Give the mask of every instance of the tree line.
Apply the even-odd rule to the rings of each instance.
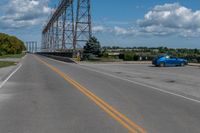
[[[22,41],[19,39],[17,37],[8,35],[9,34],[0,33],[0,56],[10,54],[21,54],[23,50],[24,51],[26,49],[24,44],[23,41]]]
[[[126,61],[130,61],[147,60],[151,60],[157,56],[163,54],[167,54],[171,56],[183,58],[187,59],[191,62],[200,62],[200,49],[195,49],[181,48],[177,48],[157,47],[129,47],[109,46],[105,46],[101,47],[101,45],[99,41],[98,41],[96,37],[92,37],[86,44],[84,47],[83,58],[83,59],[90,60],[104,58],[114,59],[118,59]]]

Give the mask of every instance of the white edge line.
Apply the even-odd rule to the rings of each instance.
[[[145,87],[153,89],[167,94],[173,95],[179,97],[195,102],[200,103],[200,100],[198,100],[184,96],[179,94],[164,90],[160,89],[156,87],[155,87],[145,84],[135,81],[127,79],[122,78],[114,75],[99,71],[95,70],[94,69],[90,67],[92,69],[86,68],[86,66],[78,64],[82,67],[81,68],[91,71],[99,73],[115,78],[126,81],[139,85]],[[50,59],[50,60],[65,64],[68,64],[69,66],[69,63],[64,62],[53,59]]]
[[[23,57],[22,56],[22,60],[24,60],[26,58],[27,54]]]
[[[92,68],[92,70],[87,68],[84,67],[86,66],[82,66],[82,68],[92,71],[106,75],[111,77],[126,81],[136,84],[142,86],[156,90],[161,92],[173,95],[179,97],[189,100],[195,102],[200,103],[200,101],[195,99],[191,98],[178,94],[168,91],[160,89],[156,87],[155,87],[145,84],[135,81],[127,79],[122,78],[114,75],[103,72],[102,72],[95,70]]]
[[[20,65],[7,77],[0,85],[0,88],[2,88],[9,79],[22,67],[22,64],[18,64]]]

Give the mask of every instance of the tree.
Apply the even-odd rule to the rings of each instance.
[[[22,53],[23,50],[25,50],[25,47],[23,42],[17,38],[13,36],[10,36],[6,34],[0,33],[0,55],[9,54],[18,54]]]
[[[100,43],[97,39],[96,37],[91,37],[87,42],[85,46],[84,47],[84,54],[92,54],[98,56],[100,56],[101,52],[101,47]]]
[[[124,55],[124,60],[127,61],[132,61],[134,57],[134,53],[132,52],[125,52]]]

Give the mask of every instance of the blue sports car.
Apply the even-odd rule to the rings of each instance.
[[[153,59],[152,63],[153,65],[162,67],[169,66],[184,66],[188,64],[188,61],[185,59],[178,58],[174,57],[170,57],[169,55],[160,55],[162,56],[157,56],[157,57]]]

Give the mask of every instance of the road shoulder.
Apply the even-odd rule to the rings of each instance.
[[[14,71],[19,67],[20,63],[26,56],[26,55],[21,58],[8,58],[0,59],[0,61],[16,62],[16,65],[6,67],[0,68],[0,84]]]

